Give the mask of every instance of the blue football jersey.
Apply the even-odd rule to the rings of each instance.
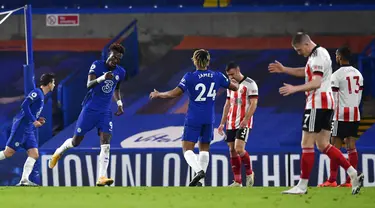
[[[38,119],[43,109],[44,105],[44,95],[43,91],[39,88],[34,88],[28,95],[22,103],[20,112],[14,117],[13,123],[19,122],[22,120],[24,124],[29,125],[31,126],[34,121]]]
[[[209,70],[197,70],[194,72],[190,72],[186,73],[178,85],[184,92],[188,92],[189,98],[189,104],[188,111],[186,117],[186,124],[210,124],[214,123],[215,117],[215,111],[214,107],[216,94],[217,91],[220,87],[227,88],[229,87],[230,82],[226,76],[222,73]]]
[[[83,102],[83,108],[90,109],[100,111],[109,111],[112,98],[116,85],[125,78],[126,70],[121,67],[117,65],[115,69],[112,72],[114,76],[112,80],[106,80],[98,84],[94,87],[89,90]],[[109,71],[105,61],[99,60],[93,63],[90,68],[89,74],[94,74],[97,78]]]

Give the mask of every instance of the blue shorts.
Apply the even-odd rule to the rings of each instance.
[[[185,124],[184,129],[182,140],[183,141],[187,141],[191,142],[196,143],[199,141],[201,143],[210,144],[213,139],[213,133],[214,127],[213,129],[213,124],[197,124],[199,125],[193,124]]]
[[[38,142],[35,133],[35,131],[30,131],[30,125],[28,124],[23,124],[23,122],[15,122],[17,123],[13,123],[10,136],[6,144],[6,146],[7,146],[17,151],[19,148],[23,148],[27,150],[34,148],[38,148]]]
[[[91,131],[92,129],[96,127],[97,128],[98,132],[102,132],[112,134],[113,125],[112,120],[112,115],[111,111],[106,111],[106,112],[87,109],[83,108],[81,112],[77,121],[74,135],[80,136],[84,136],[87,132]]]

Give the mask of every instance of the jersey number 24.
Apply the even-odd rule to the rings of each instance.
[[[203,83],[199,83],[195,86],[195,90],[198,91],[200,91],[199,95],[196,97],[195,101],[198,102],[206,101],[207,98],[212,98],[212,100],[215,100],[216,95],[215,84],[213,81],[210,85],[210,87],[206,96],[205,95],[207,89],[205,85]]]

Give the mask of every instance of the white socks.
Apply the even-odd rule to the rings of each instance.
[[[34,158],[28,157],[26,161],[25,162],[23,169],[23,171],[21,181],[27,181],[29,180],[29,176],[33,168],[36,161]]]
[[[298,184],[297,185],[298,187],[304,190],[306,190],[308,185],[308,179],[300,179]]]
[[[357,178],[357,174],[358,174],[356,170],[357,169],[355,169],[351,166],[347,169],[347,173],[351,179],[355,179],[356,176]]]
[[[200,151],[199,154],[199,164],[205,173],[206,173],[209,162],[209,152],[205,151]],[[203,177],[200,181],[203,185],[204,183],[204,178]]]
[[[107,173],[107,170],[109,162],[110,148],[110,144],[104,144],[102,145],[101,146],[101,151],[99,157],[99,177],[106,177]]]
[[[5,151],[0,151],[0,160],[2,160],[6,159],[4,152]]]
[[[192,150],[188,150],[184,153],[184,157],[187,162],[192,169],[197,173],[202,170],[202,168],[199,163],[198,164],[197,158],[195,154]]]
[[[72,140],[72,138],[67,139],[59,148],[57,148],[54,154],[59,154],[59,155],[63,153],[67,150],[73,147]]]

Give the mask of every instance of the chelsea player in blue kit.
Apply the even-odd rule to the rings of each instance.
[[[111,102],[113,95],[117,102],[118,110],[115,114],[117,116],[123,114],[123,107],[120,95],[120,83],[125,77],[126,72],[122,67],[118,65],[123,56],[125,48],[119,44],[112,44],[109,49],[110,51],[109,56],[106,61],[96,61],[91,65],[88,76],[87,87],[89,90],[83,102],[83,107],[78,119],[77,122],[73,138],[68,139],[58,148],[56,150],[49,163],[49,167],[51,168],[55,167],[58,161],[64,152],[69,149],[78,146],[83,139],[85,134],[96,127],[100,137],[101,149],[99,157],[99,175],[96,185],[101,186],[110,185],[115,181],[107,177],[107,170],[109,161],[110,147],[110,142],[112,134],[112,130],[113,126],[112,121]]]
[[[205,177],[205,173],[209,163],[209,145],[213,138],[213,124],[215,120],[215,112],[214,108],[216,92],[220,87],[226,88],[234,91],[238,90],[238,83],[232,82],[222,73],[213,71],[207,69],[210,61],[210,56],[209,52],[203,49],[195,50],[192,59],[197,71],[186,73],[176,88],[167,92],[159,92],[156,90],[150,93],[150,98],[174,98],[180,96],[185,92],[187,92],[189,96],[189,105],[185,120],[184,129],[182,140],[182,146],[185,159],[191,168],[197,173],[196,175],[189,184],[189,186],[201,186]],[[198,160],[193,150],[195,145],[199,140],[199,156]]]
[[[10,136],[6,144],[6,148],[4,151],[0,151],[0,160],[3,160],[12,156],[18,149],[23,148],[27,151],[28,157],[24,165],[23,170],[22,177],[18,186],[38,186],[29,180],[29,176],[33,168],[35,163],[39,156],[38,147],[38,142],[35,134],[37,128],[41,127],[46,121],[44,117],[39,117],[43,109],[44,103],[44,99],[45,95],[53,90],[55,86],[55,79],[53,74],[43,74],[40,78],[40,88],[35,88],[30,92],[22,103],[20,112],[14,117]]]

